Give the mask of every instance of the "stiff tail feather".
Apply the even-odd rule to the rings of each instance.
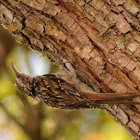
[[[84,94],[85,97],[89,99],[89,100],[95,102],[93,103],[102,104],[120,104],[131,105],[138,104],[136,105],[140,104],[140,102],[137,102],[132,99],[135,99],[136,97],[140,97],[140,93],[91,93],[93,92]]]

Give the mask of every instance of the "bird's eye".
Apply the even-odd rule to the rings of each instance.
[[[18,78],[20,78],[20,75],[15,76]]]

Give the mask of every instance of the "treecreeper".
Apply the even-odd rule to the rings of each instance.
[[[140,93],[97,93],[90,90],[85,87],[82,82],[78,81],[78,79],[75,79],[66,74],[47,74],[33,77],[29,75],[22,73],[17,70],[15,66],[12,61],[12,67],[15,73],[15,80],[17,88],[23,93],[24,93],[33,98],[41,101],[45,103],[49,106],[62,109],[84,109],[91,108],[95,106],[99,106],[105,104],[112,105],[117,104],[132,105],[136,104],[140,104],[140,103],[134,101],[134,98],[139,97],[140,97]]]

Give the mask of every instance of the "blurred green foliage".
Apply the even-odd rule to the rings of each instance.
[[[46,58],[40,58],[41,54],[36,52],[32,52],[24,47],[20,46],[16,46],[18,47],[14,47],[5,60],[6,64],[6,70],[0,73],[0,140],[132,140],[125,131],[119,124],[115,122],[111,116],[98,109],[82,110],[77,110],[72,111],[68,110],[61,110],[48,107],[44,104],[34,100],[29,97],[18,91],[14,84],[14,74],[11,68],[11,59],[15,63],[19,70],[23,72],[34,76],[39,74],[48,73],[51,71],[60,70],[55,66],[51,65]]]

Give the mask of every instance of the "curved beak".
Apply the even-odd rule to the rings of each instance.
[[[14,63],[13,62],[12,60],[11,63],[11,64],[14,71],[16,75],[20,73],[17,69]]]

